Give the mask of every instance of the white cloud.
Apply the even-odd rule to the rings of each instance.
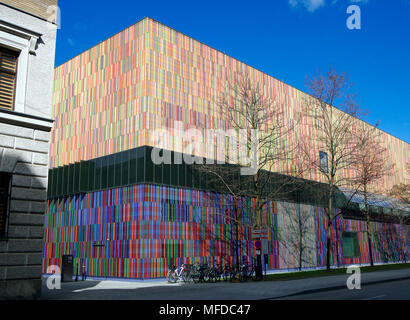
[[[296,0],[289,0],[289,5],[293,7],[296,7],[298,5],[298,1]]]
[[[76,41],[74,39],[70,38],[68,38],[67,41],[68,44],[73,47],[74,46],[76,45]]]
[[[306,10],[310,12],[314,12],[315,11],[321,7],[325,6],[325,1],[327,0],[288,0],[289,5],[294,8],[300,5],[301,6],[305,7]],[[359,3],[365,4],[369,2],[369,0],[347,0],[347,2],[361,4]],[[330,5],[335,5],[338,1],[339,0],[332,0]]]
[[[313,12],[319,8],[325,5],[325,0],[289,0],[289,4],[291,7],[295,7],[299,5],[301,5],[305,7],[309,12]]]

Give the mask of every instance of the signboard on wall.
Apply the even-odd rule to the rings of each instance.
[[[255,250],[260,253],[256,253],[258,254],[269,254],[268,245],[268,240],[264,239],[260,240],[255,240],[254,243]]]
[[[267,227],[262,229],[253,229],[252,232],[252,238],[253,240],[257,240],[268,239],[269,235]]]

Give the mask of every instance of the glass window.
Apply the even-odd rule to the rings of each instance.
[[[73,194],[74,188],[74,167],[73,165],[69,165],[68,168],[68,194]]]
[[[192,171],[192,184],[194,187],[199,189],[202,188],[201,181],[201,174],[199,166],[194,164],[190,166]]]
[[[199,170],[199,176],[200,184],[201,188],[206,189],[207,187],[207,183],[206,174],[203,170]]]
[[[62,187],[63,185],[62,191],[63,195],[67,195],[68,191],[68,182],[69,184],[68,177],[68,166],[64,166],[63,168],[63,172]]]
[[[89,189],[90,191],[94,191],[95,189],[96,169],[96,160],[90,160],[89,163]]]
[[[154,178],[155,183],[162,184],[163,182],[163,164],[159,164],[161,165],[154,165]]]
[[[174,186],[178,186],[178,165],[174,164],[169,165],[171,166],[171,179],[170,184]]]
[[[57,169],[56,167],[56,182],[57,180],[56,187],[56,195],[58,196],[62,195],[62,176],[63,170],[62,172],[62,167],[58,167]]]
[[[97,158],[95,162],[95,185],[94,183],[95,190],[100,190],[101,188],[102,167],[102,160],[101,158]]]
[[[129,178],[129,184],[135,184],[137,181],[137,162],[138,164],[137,157],[137,149],[131,149],[133,150],[129,150],[129,173],[130,171]]]
[[[89,187],[88,183],[89,177],[88,163],[87,161],[84,161],[80,162],[80,192],[85,192],[89,191]]]
[[[121,165],[122,152],[115,154],[112,156],[114,159],[115,165],[114,182],[114,186],[117,187],[121,186],[122,174],[122,163]]]
[[[145,148],[140,148],[138,149],[137,150],[137,182],[142,182],[146,181],[145,174]]]
[[[54,169],[50,169],[52,170],[49,170],[48,185],[48,198],[52,198],[54,194]]]
[[[186,165],[184,161],[183,164],[177,166],[179,167],[178,172],[178,182],[181,187],[186,187]]]
[[[193,165],[187,165],[185,166],[186,174],[186,186],[189,187],[193,187]]]
[[[145,182],[150,182],[150,183],[154,182],[153,175],[154,171],[154,167],[153,163],[151,159],[151,152],[152,148],[151,147],[147,147],[145,150],[145,169],[146,167],[145,174]]]
[[[79,193],[80,189],[80,163],[78,162],[77,161],[74,165],[74,179],[73,192],[75,193]]]
[[[172,184],[171,183],[171,165],[169,164],[164,164],[163,167],[163,184],[168,185]]]
[[[108,188],[110,188],[114,187],[114,180],[115,164],[115,160],[114,156],[107,156],[109,168],[108,166],[108,174],[107,172],[108,178]]]
[[[128,150],[124,152],[122,152],[121,165],[122,184],[124,186],[129,184],[129,163],[130,151]]]
[[[51,171],[53,171],[53,182],[52,186],[53,186],[52,191],[52,195],[54,198],[57,194],[58,182],[57,178],[58,178],[57,174],[58,172],[58,168],[55,168]]]
[[[105,156],[101,158],[102,163],[101,164],[102,168],[101,185],[101,189],[107,189],[108,177],[108,165],[109,165],[108,161],[108,157],[106,156]]]
[[[326,152],[320,151],[320,168],[322,172],[327,173],[328,173],[328,156]]]

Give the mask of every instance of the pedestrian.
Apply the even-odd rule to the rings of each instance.
[[[84,260],[82,268],[82,281],[86,280],[87,275],[86,274],[86,265]]]
[[[75,281],[78,281],[79,269],[79,262],[76,262],[75,267],[75,276],[76,274],[75,278]]]

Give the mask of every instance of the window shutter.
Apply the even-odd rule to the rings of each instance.
[[[14,107],[16,80],[17,67],[18,53],[4,48],[0,48],[0,107],[12,110]]]

